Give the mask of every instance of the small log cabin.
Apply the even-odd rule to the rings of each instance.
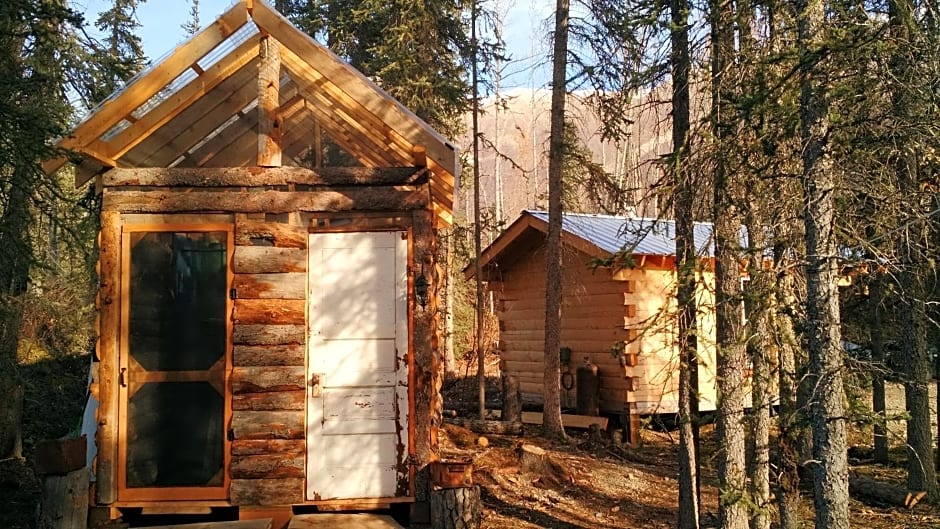
[[[673,221],[565,213],[562,226],[563,292],[561,343],[563,350],[562,398],[564,407],[574,407],[577,393],[576,369],[586,361],[598,368],[600,412],[621,417],[625,426],[635,426],[638,415],[673,414],[678,412],[678,359],[676,310],[675,229]],[[547,212],[525,211],[482,253],[481,264],[488,291],[493,295],[499,322],[499,350],[503,372],[518,378],[523,401],[542,404],[543,382],[545,295],[545,241],[548,223]],[[702,258],[698,273],[698,326],[700,410],[715,410],[714,279],[709,257],[711,224],[695,223],[695,242]],[[632,262],[613,268],[596,265],[628,250]],[[473,266],[465,270],[466,277],[473,277]]]
[[[91,505],[97,519],[115,519],[128,509],[165,513],[237,507],[241,518],[269,514],[282,521],[298,506],[326,510],[383,508],[405,503],[415,524],[428,520],[429,463],[437,458],[441,374],[436,331],[438,273],[435,230],[450,223],[458,156],[453,145],[372,82],[294,26],[263,1],[237,1],[226,13],[105,101],[58,144],[68,154],[46,163],[47,173],[72,163],[78,187],[92,182],[102,202],[98,271],[96,368],[90,390],[98,401]]]

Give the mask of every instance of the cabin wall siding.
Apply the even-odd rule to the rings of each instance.
[[[304,364],[306,345],[305,326],[306,250],[307,228],[283,223],[252,220],[243,215],[237,215],[235,225],[235,247],[233,259],[233,286],[236,296],[233,318],[232,424],[233,444],[245,442],[303,441],[305,434],[306,374]],[[257,443],[258,451],[251,454],[232,454],[230,500],[233,505],[284,505],[303,501],[304,454],[262,450],[280,448],[284,445]]]
[[[597,366],[600,379],[600,410],[609,413],[673,413],[677,412],[678,366],[674,260],[669,257],[654,257],[638,260],[635,264],[643,267],[623,270],[613,274],[606,268],[594,268],[592,257],[566,246],[564,260],[561,345],[572,350],[570,366],[562,366],[563,373],[568,369],[576,381],[576,370],[586,359]],[[501,276],[490,284],[497,297],[502,363],[504,370],[519,378],[523,400],[541,404],[543,391],[545,268],[544,247],[540,246],[523,254],[501,270]],[[714,409],[715,396],[714,359],[713,274],[705,269],[699,276],[699,336],[701,410]],[[576,406],[577,385],[570,390],[562,390],[562,404],[566,407]],[[613,354],[618,348],[624,355]]]
[[[229,504],[237,506],[282,506],[309,503],[305,498],[306,416],[306,358],[307,246],[310,232],[398,229],[409,233],[409,270],[423,272],[430,282],[428,306],[409,313],[410,371],[410,452],[412,464],[410,486],[402,485],[401,496],[416,498],[411,519],[419,520],[428,509],[430,478],[427,465],[437,458],[437,431],[442,419],[442,362],[438,332],[437,290],[443,273],[436,264],[436,233],[439,216],[428,207],[428,189],[402,192],[386,186],[360,187],[348,195],[355,200],[317,211],[320,198],[333,196],[327,191],[293,195],[317,200],[286,214],[280,204],[274,213],[265,211],[262,202],[254,199],[239,208],[229,210],[232,198],[211,203],[205,202],[208,193],[196,193],[192,188],[162,187],[159,192],[130,190],[121,187],[104,189],[104,197],[134,197],[133,201],[105,200],[103,218],[102,281],[99,305],[101,312],[99,357],[116,344],[108,342],[109,330],[118,333],[119,323],[111,317],[112,291],[107,276],[120,283],[120,224],[151,225],[179,224],[196,225],[212,223],[233,225],[232,274],[232,355],[226,397],[231,403],[229,433]],[[111,504],[118,498],[109,465],[119,464],[111,454],[118,440],[105,437],[106,446],[99,446],[99,473],[98,504]],[[108,393],[116,386],[117,370],[105,360],[98,391]],[[104,397],[108,417],[98,416],[108,424],[118,424],[117,399]],[[229,196],[227,191],[217,190],[215,197]],[[379,197],[388,198],[383,207]]]

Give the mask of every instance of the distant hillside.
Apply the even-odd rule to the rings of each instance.
[[[484,207],[496,210],[496,201],[501,198],[503,217],[509,223],[525,208],[547,208],[547,182],[550,91],[546,89],[534,90],[516,88],[503,94],[498,110],[493,97],[485,101],[479,123],[484,140],[481,144],[481,193]],[[665,100],[652,93],[636,99],[627,117],[632,123],[621,141],[601,141],[602,124],[584,99],[576,94],[568,97],[568,115],[578,128],[580,140],[593,154],[593,160],[604,168],[626,192],[625,208],[632,205],[640,216],[656,216],[658,210],[655,199],[651,197],[651,186],[661,178],[661,171],[654,162],[671,150],[669,105],[653,102]],[[455,212],[460,218],[472,211],[472,174],[468,169],[462,176],[464,183],[455,198]],[[469,154],[471,150],[470,115],[466,119],[467,134],[460,140],[461,151]],[[497,182],[501,182],[501,194],[497,189]],[[497,148],[503,157],[496,157]]]

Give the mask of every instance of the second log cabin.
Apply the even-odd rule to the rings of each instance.
[[[676,308],[675,229],[673,221],[612,216],[565,213],[562,220],[563,293],[561,330],[563,407],[575,408],[577,391],[576,368],[586,361],[598,369],[600,412],[622,418],[630,436],[636,436],[639,415],[675,414],[678,410],[678,358]],[[525,210],[481,255],[481,267],[488,291],[493,293],[499,324],[499,351],[503,371],[518,378],[523,401],[541,405],[543,396],[545,299],[545,242],[548,224],[547,212]],[[695,242],[700,258],[696,272],[697,284],[698,385],[701,411],[716,409],[714,284],[710,224],[695,223]],[[473,276],[473,266],[464,269],[468,278]]]

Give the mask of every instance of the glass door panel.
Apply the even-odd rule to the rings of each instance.
[[[161,489],[163,499],[193,499],[187,491],[193,488],[205,489],[204,499],[225,496],[225,379],[228,355],[228,265],[231,246],[229,231],[141,231],[125,233],[124,268],[127,301],[124,314],[120,383],[123,396],[122,498],[153,498],[143,489]]]

